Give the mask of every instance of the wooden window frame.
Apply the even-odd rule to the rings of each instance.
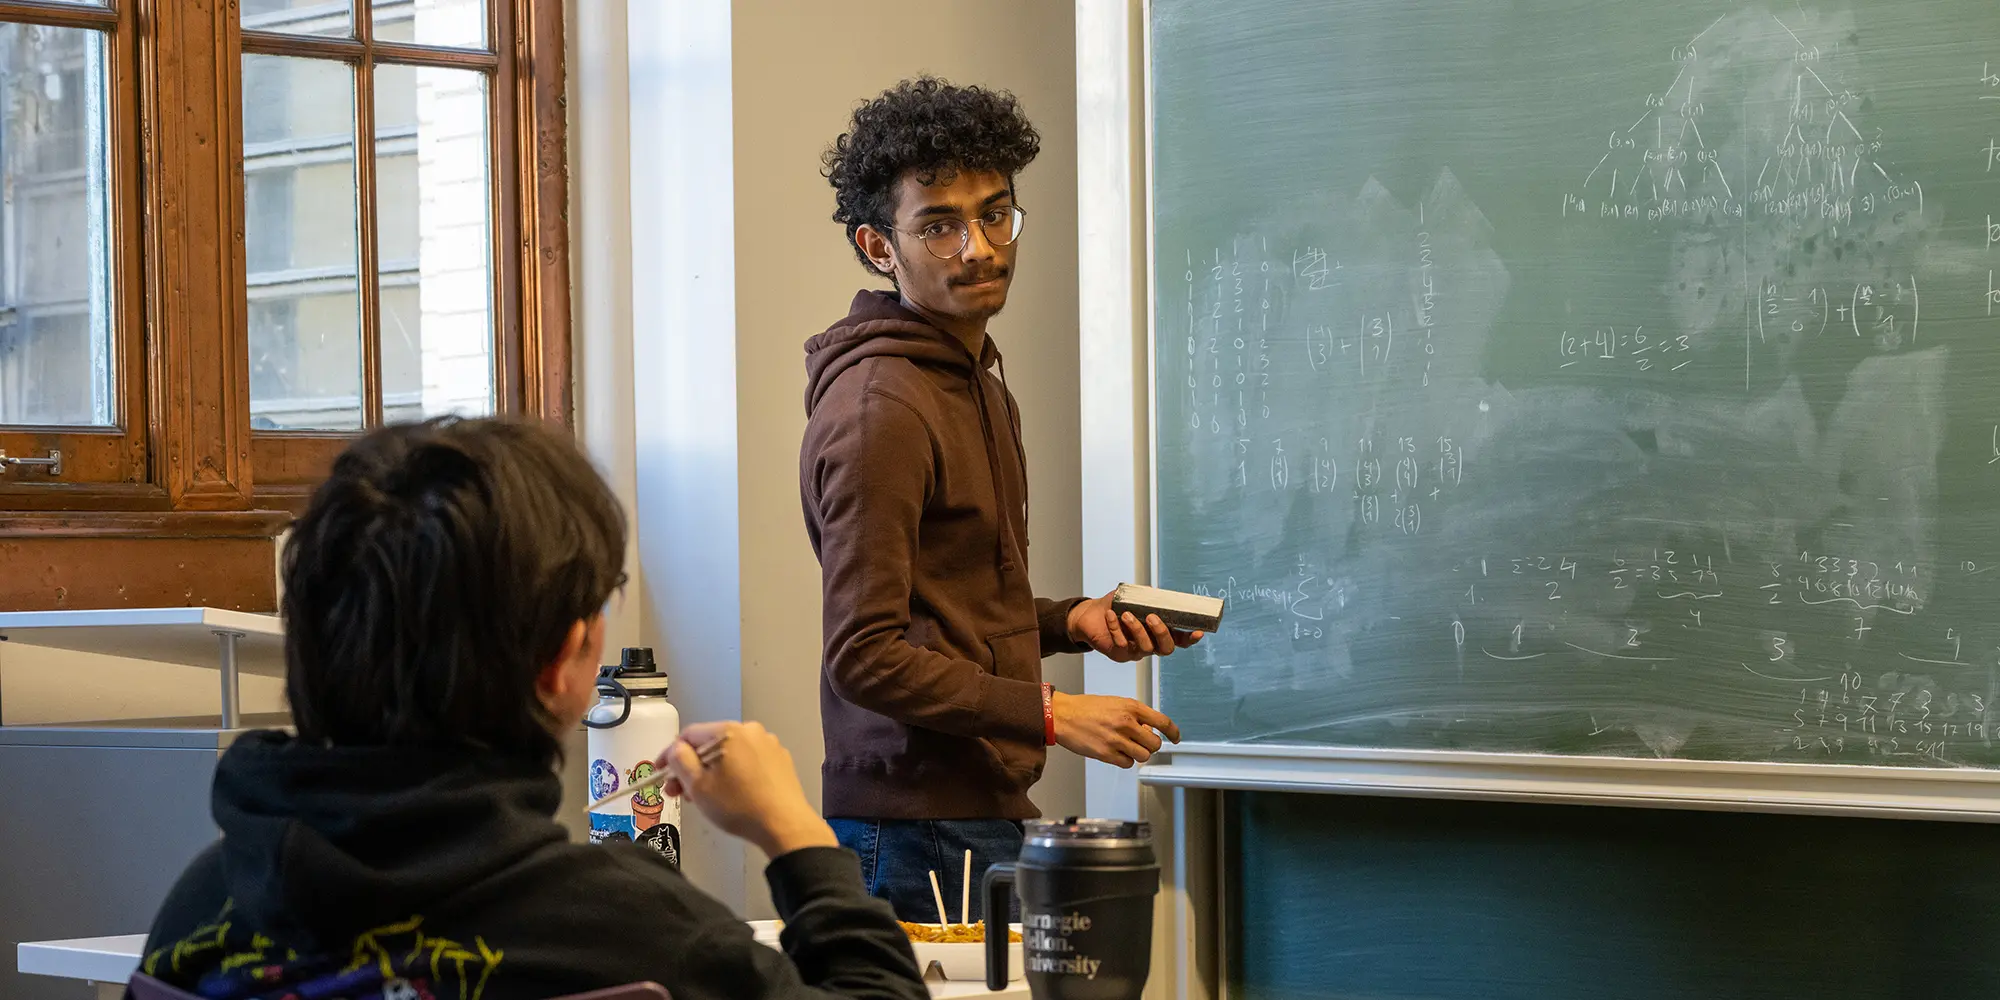
[[[474,68],[490,72],[495,409],[569,424],[572,418],[563,0],[487,0],[490,51],[377,41],[368,0],[352,0],[355,38],[333,38],[241,30],[231,0],[108,0],[100,7],[46,0],[0,0],[0,19],[106,31],[109,86],[113,347],[121,425],[115,428],[0,427],[0,450],[15,456],[63,451],[64,476],[11,468],[0,474],[0,568],[0,588],[0,610],[195,604],[268,611],[276,603],[272,545],[351,434],[252,432],[250,424],[241,57],[247,53]],[[381,411],[374,205],[358,205],[365,416],[378,425]],[[356,73],[356,171],[374,171],[373,72]]]

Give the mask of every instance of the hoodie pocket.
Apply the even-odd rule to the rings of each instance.
[[[991,660],[993,673],[997,676],[1015,680],[1040,681],[1041,676],[1040,667],[1041,657],[1039,625],[1032,624],[1025,627],[1005,631],[989,635],[985,640]]]
[[[993,633],[985,639],[992,662],[992,671],[997,676],[1018,681],[1041,682],[1040,628],[1037,624]],[[1045,752],[1037,732],[1037,738],[1025,741],[982,739],[1001,772],[1007,776],[1007,783],[1024,789],[1038,780],[1045,762]]]

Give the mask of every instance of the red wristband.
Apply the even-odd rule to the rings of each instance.
[[[1045,746],[1057,746],[1056,729],[1053,708],[1053,685],[1045,682],[1042,686],[1042,693],[1045,733]]]

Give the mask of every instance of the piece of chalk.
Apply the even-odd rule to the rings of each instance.
[[[1118,614],[1132,613],[1143,622],[1149,615],[1156,615],[1170,628],[1183,631],[1218,632],[1224,613],[1224,600],[1218,597],[1209,597],[1134,584],[1121,584],[1114,594],[1112,608]]]

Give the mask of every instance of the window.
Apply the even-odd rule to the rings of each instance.
[[[108,186],[106,35],[88,29],[0,23],[0,215],[0,423],[110,427],[114,422],[117,373],[111,359],[115,342],[108,308],[109,264],[107,244],[90,234],[105,233]]]
[[[119,290],[138,278],[141,266],[134,240],[142,215],[136,165],[140,154],[135,83],[138,59],[133,12],[81,0],[20,10],[0,2],[0,455],[0,508],[65,505],[95,487],[122,494],[132,507],[160,506],[165,491],[148,487],[143,301]],[[48,484],[39,492],[21,484]]]
[[[0,0],[0,456],[0,560],[32,541],[40,582],[17,590],[0,571],[0,608],[93,605],[84,577],[138,576],[137,551],[217,552],[222,539],[259,540],[267,579],[269,543],[351,435],[388,422],[452,413],[522,412],[569,419],[560,3],[538,0]],[[256,606],[269,579],[231,600],[210,603]],[[111,603],[148,603],[127,589]]]

